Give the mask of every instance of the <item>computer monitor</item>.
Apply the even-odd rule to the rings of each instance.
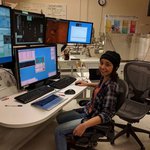
[[[67,42],[69,43],[84,44],[90,44],[91,42],[92,32],[93,24],[92,22],[88,22],[74,21],[69,21],[68,34]]]
[[[147,16],[150,16],[150,0],[149,0],[148,9]]]
[[[24,48],[17,48],[16,51],[16,69],[18,77],[18,86],[20,89],[35,85],[36,83],[40,81],[47,80],[57,75],[58,71],[57,60],[57,49],[56,45],[52,45],[48,46]]]
[[[45,20],[45,16],[42,14],[35,13],[29,12],[18,10],[13,10],[13,44],[16,45],[30,45],[43,44],[44,42]]]
[[[47,16],[46,21],[46,30],[45,35],[46,33],[45,43],[48,44],[54,43],[61,44],[66,44],[67,42],[68,25],[68,20],[59,19],[53,18],[48,18]]]
[[[11,62],[12,62],[12,44],[11,29],[11,8],[9,7],[4,6],[0,5],[0,65],[5,64]]]

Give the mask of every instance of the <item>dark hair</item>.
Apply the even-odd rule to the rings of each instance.
[[[118,73],[117,73],[115,68],[113,68],[113,70],[110,76],[112,77],[110,78],[114,81],[117,81],[118,77],[119,79]]]

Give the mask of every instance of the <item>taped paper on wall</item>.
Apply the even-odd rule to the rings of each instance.
[[[67,6],[66,4],[54,3],[32,3],[20,2],[18,6],[19,9],[23,10],[37,13],[42,13],[46,15],[44,16],[58,18],[67,19]]]

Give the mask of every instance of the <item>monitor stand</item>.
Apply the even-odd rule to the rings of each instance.
[[[58,72],[57,75],[52,78],[45,80],[44,84],[47,85],[49,85],[59,79],[60,79],[60,72]]]
[[[42,86],[46,84],[43,83],[45,82],[43,81],[36,83],[29,86],[25,88],[26,90],[30,91]]]

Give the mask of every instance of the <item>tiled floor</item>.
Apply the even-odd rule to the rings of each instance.
[[[57,124],[56,124],[55,120],[52,120],[51,124],[47,126],[44,130],[30,141],[21,148],[20,150],[55,150],[54,134],[54,130]],[[115,141],[115,145],[111,145],[110,143],[104,142],[99,143],[97,147],[95,148],[98,150],[136,150],[140,150],[140,148],[139,146],[132,137],[128,138],[125,137],[127,136],[122,136]],[[144,145],[146,149],[146,150],[150,150],[150,139],[148,135],[142,133],[138,133],[138,135]],[[146,128],[144,129],[150,130],[150,117],[148,114],[146,117],[141,120],[139,124],[135,124],[139,127]],[[64,109],[66,110],[70,109],[76,105],[77,106],[78,106],[75,99],[72,102],[67,105]],[[120,120],[117,116],[114,117],[115,121],[121,123],[126,123]],[[121,130],[119,128],[115,128],[116,132],[116,133]]]

